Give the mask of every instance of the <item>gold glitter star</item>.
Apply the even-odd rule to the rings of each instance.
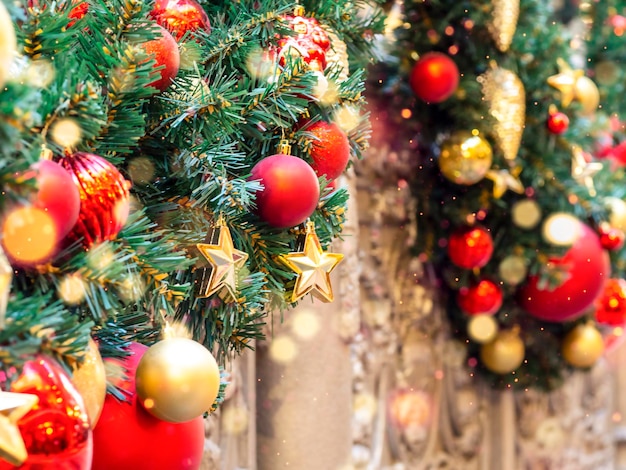
[[[18,393],[0,392],[0,459],[4,460],[14,466],[19,466],[27,459],[27,453],[24,442],[17,424],[17,422],[37,404],[38,400],[37,395]]]
[[[217,292],[227,301],[229,300],[235,301],[237,298],[237,270],[243,267],[248,258],[248,254],[234,248],[232,237],[229,229],[222,220],[219,220],[216,227],[212,228],[206,238],[205,243],[197,244],[196,247],[200,253],[208,262],[210,266],[210,271],[208,280],[202,285],[197,297],[201,298],[205,298],[210,296]]]
[[[525,189],[518,177],[519,170],[509,172],[509,170],[492,170],[487,171],[486,178],[487,178],[493,181],[493,194],[496,199],[500,198],[509,190],[513,191],[519,194],[524,194]]]
[[[561,92],[561,101],[563,107],[567,107],[576,97],[576,86],[578,81],[584,74],[584,70],[573,70],[566,61],[561,58],[556,60],[559,68],[559,74],[548,77],[547,83]]]
[[[597,193],[596,192],[593,180],[593,176],[600,171],[603,167],[602,163],[598,162],[588,162],[585,158],[585,154],[581,147],[574,145],[572,148],[572,163],[571,172],[572,176],[578,183],[586,186],[591,197],[595,197]]]
[[[315,227],[313,222],[307,223],[304,247],[302,252],[292,252],[287,255],[280,256],[281,261],[298,275],[296,281],[291,297],[291,302],[294,302],[310,293],[324,302],[332,302],[334,298],[331,285],[330,274],[343,258],[343,254],[325,253],[322,248],[318,238],[315,232]]]
[[[12,268],[2,248],[0,248],[0,328],[4,328],[6,311],[11,285],[13,274]]]

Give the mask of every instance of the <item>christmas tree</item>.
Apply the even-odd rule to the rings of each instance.
[[[0,176],[0,341],[5,409],[0,457],[12,465],[39,465],[44,468],[198,468],[203,446],[202,415],[219,404],[224,381],[217,366],[261,337],[265,316],[288,308],[309,293],[329,302],[333,297],[329,275],[343,255],[329,252],[329,243],[341,233],[348,193],[334,182],[346,167],[366,149],[370,130],[364,106],[365,66],[374,60],[371,42],[383,19],[374,2],[207,2],[191,0],[60,0],[31,0],[5,4],[1,9]],[[109,372],[109,395],[105,397],[106,382],[102,356]],[[91,467],[92,427],[94,455]]]
[[[492,2],[431,0],[404,2],[403,21],[389,46],[390,59],[379,67],[372,85],[385,102],[376,108],[381,126],[392,125],[401,130],[389,144],[393,151],[412,152],[415,167],[412,187],[417,200],[417,256],[435,267],[452,332],[466,349],[468,368],[496,387],[552,389],[572,370],[590,368],[625,324],[624,237],[623,165],[619,163],[619,94],[623,87],[623,30],[618,28],[625,6],[619,2],[585,2],[554,12],[552,3],[532,0],[496,0]],[[609,131],[603,155],[597,150]]]

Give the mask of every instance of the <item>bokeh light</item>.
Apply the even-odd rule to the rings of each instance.
[[[297,346],[293,339],[285,335],[274,337],[270,345],[269,350],[270,357],[276,362],[284,364],[292,362],[297,355]]]
[[[293,313],[291,326],[295,335],[301,339],[308,340],[316,336],[320,330],[321,326],[318,316],[312,310],[303,310]]]
[[[60,299],[67,305],[78,305],[85,299],[86,287],[85,282],[81,275],[77,273],[65,275],[57,287],[57,292]]]
[[[57,230],[53,220],[44,210],[28,206],[12,210],[5,219],[2,225],[2,243],[7,255],[20,265],[34,265],[47,262],[54,255],[57,238]]]
[[[82,130],[75,120],[70,118],[63,118],[55,122],[51,127],[50,132],[52,140],[61,146],[71,148],[76,146],[80,142],[82,135]]]

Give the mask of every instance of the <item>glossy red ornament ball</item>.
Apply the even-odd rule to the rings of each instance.
[[[50,358],[43,357],[25,363],[21,374],[11,386],[10,392],[36,394],[39,402],[18,421],[18,426],[25,443],[28,454],[26,462],[18,468],[22,470],[52,470],[65,469],[90,470],[92,462],[92,434],[86,409],[82,398],[62,368]],[[15,467],[0,459],[0,469],[14,469]]]
[[[279,39],[278,44],[278,50],[279,64],[284,67],[286,60],[286,56],[291,55],[300,56],[313,70],[324,71],[327,64],[326,53],[330,48],[330,41],[328,35],[315,18],[311,18],[300,16],[292,16],[288,15],[283,17],[290,29],[298,33],[294,36],[287,36]]]
[[[87,248],[101,241],[114,239],[125,223],[129,212],[129,184],[115,166],[102,157],[92,154],[80,152],[62,157],[59,161],[60,165],[70,172],[74,182],[80,193],[81,205],[78,220],[66,238],[70,242],[81,239],[83,244]]]
[[[342,174],[348,164],[350,156],[350,144],[347,136],[343,130],[335,123],[328,123],[323,121],[319,121],[310,126],[307,130],[318,139],[313,141],[310,155],[313,161],[312,167],[318,176],[325,175],[327,180],[334,180]]]
[[[484,314],[489,315],[495,314],[501,307],[503,299],[503,295],[502,290],[499,285],[492,281],[487,279],[483,279],[478,282],[473,284],[468,287],[464,287],[460,289],[457,295],[457,303],[464,312],[470,315]]]
[[[155,59],[155,68],[163,66],[157,73],[160,77],[148,85],[161,91],[163,91],[168,88],[178,73],[180,65],[180,54],[177,43],[173,36],[163,27],[157,26],[160,32],[161,36],[141,44],[145,51]]]
[[[481,226],[468,226],[455,230],[450,236],[448,242],[448,255],[452,263],[461,268],[468,269],[480,268],[486,265],[490,259],[493,252],[493,240],[488,230]]]
[[[259,180],[263,188],[256,193],[256,213],[263,220],[276,228],[287,228],[303,223],[313,213],[317,206],[320,193],[319,182],[315,173],[311,166],[303,160],[294,156],[282,154],[276,154],[261,160],[252,168],[250,180]]]
[[[626,280],[622,279],[613,278],[607,280],[602,293],[598,298],[595,304],[596,307],[595,314],[596,321],[600,324],[615,326],[624,326],[626,323]]]
[[[623,247],[625,239],[625,235],[623,231],[617,228],[612,227],[607,224],[602,224],[599,231],[601,244],[605,249],[610,251],[617,250]]]
[[[549,131],[554,134],[559,135],[563,133],[568,130],[569,124],[569,118],[565,113],[561,112],[555,112],[550,114],[547,120],[547,126]]]
[[[116,385],[129,394],[128,401],[123,402],[108,394],[100,418],[94,432],[94,457],[92,470],[196,470],[200,467],[204,446],[204,429],[203,418],[199,417],[184,423],[172,423],[160,420],[149,414],[138,402],[135,390],[135,374],[139,361],[148,348],[138,343],[132,343],[129,349],[132,355],[122,360],[112,359],[105,359],[126,369],[128,378]]]
[[[78,220],[81,202],[79,189],[74,182],[71,173],[58,163],[48,160],[40,160],[31,167],[36,173],[36,178],[38,191],[33,202],[33,206],[43,210],[51,217],[57,229],[57,236],[59,241],[66,236]]]
[[[445,54],[437,52],[430,52],[425,54],[417,61],[412,70],[409,79],[410,86],[416,95],[422,100],[428,103],[439,103],[444,101],[450,97],[456,90],[459,84],[459,71],[457,65],[450,57]]]
[[[610,262],[597,234],[587,225],[581,223],[578,237],[563,257],[551,259],[550,262],[566,270],[567,280],[553,290],[540,289],[538,276],[530,276],[525,285],[520,288],[519,295],[519,301],[522,307],[531,315],[542,320],[552,322],[562,322],[572,320],[582,315],[591,306],[602,291],[606,280],[610,275]]]
[[[156,0],[150,15],[157,23],[171,32],[178,41],[188,32],[192,32],[202,29],[210,34],[211,28],[208,16],[202,6],[194,0]]]

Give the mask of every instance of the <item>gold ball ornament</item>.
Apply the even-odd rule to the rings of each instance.
[[[593,114],[598,108],[600,100],[600,96],[599,91],[595,83],[590,78],[583,76],[578,78],[575,85],[575,97],[582,107],[582,113],[588,115]]]
[[[567,362],[573,366],[581,368],[588,368],[595,364],[604,352],[604,341],[602,335],[592,323],[586,323],[578,325],[567,334],[563,341],[561,349],[563,357]]]
[[[444,141],[441,147],[441,152],[438,161],[439,168],[444,176],[449,180],[460,185],[472,185],[483,179],[491,167],[493,156],[491,145],[475,131],[471,132],[467,131],[457,131]]]
[[[606,197],[604,200],[604,205],[609,211],[609,223],[611,227],[619,229],[626,232],[626,202],[619,198],[615,197]]]
[[[535,228],[540,222],[542,215],[541,209],[539,205],[535,200],[529,199],[524,199],[514,203],[511,212],[513,223],[518,227],[529,230]]]
[[[501,261],[498,267],[498,272],[502,280],[507,284],[513,286],[519,285],[521,283],[526,279],[528,271],[527,264],[525,258],[515,255],[509,255]]]
[[[97,345],[91,338],[88,343],[87,351],[83,362],[74,368],[71,381],[82,397],[85,405],[92,429],[95,427],[101,414],[106,396],[106,372],[105,367]]]
[[[488,369],[497,374],[507,374],[514,371],[522,364],[525,354],[525,346],[517,330],[505,330],[498,333],[493,341],[482,345],[480,352],[480,356],[483,363]]]
[[[220,374],[216,360],[208,350],[198,342],[185,338],[169,338],[155,344],[149,348],[139,362],[136,373],[136,389],[138,398],[148,412],[161,420],[177,423],[187,422],[200,416],[211,409],[219,392]]]
[[[0,4],[0,86],[4,85],[8,78],[10,73],[11,65],[15,59],[17,44],[13,23],[9,14],[4,4]]]

